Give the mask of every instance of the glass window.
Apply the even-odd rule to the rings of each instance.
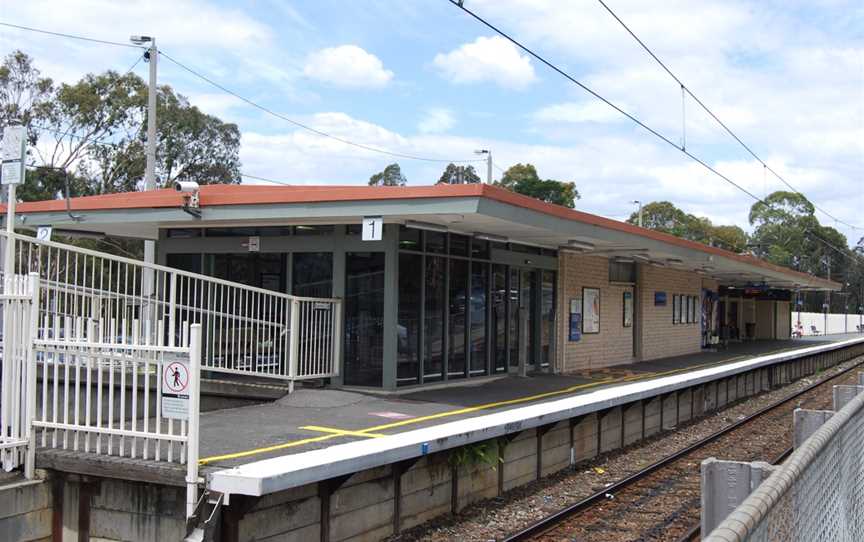
[[[421,295],[423,284],[423,256],[418,254],[401,253],[399,257],[398,288],[397,357],[397,385],[419,384],[420,364],[419,353],[421,306]]]
[[[383,350],[384,282],[384,253],[376,252],[346,253],[345,331],[344,380],[346,385],[381,387],[383,383]]]
[[[492,338],[493,371],[498,372],[503,372],[507,370],[507,346],[506,342],[507,332],[507,291],[506,287],[507,277],[507,267],[502,265],[493,265],[493,272],[491,298],[491,315],[490,330]]]
[[[464,235],[450,234],[450,243],[449,252],[451,255],[462,256],[468,256],[469,250],[470,238]]]
[[[516,252],[528,254],[541,254],[541,248],[539,247],[527,245],[516,243],[510,243],[510,247],[511,251]]]
[[[319,235],[329,235],[333,233],[335,229],[333,225],[303,225],[294,227],[294,235],[300,236]]]
[[[351,224],[346,226],[346,234],[351,235],[362,235],[362,225],[355,224]]]
[[[424,382],[439,380],[443,378],[444,343],[445,326],[444,317],[447,297],[446,282],[446,265],[447,261],[444,257],[426,256],[425,295],[424,334],[425,347],[424,352]]]
[[[208,237],[240,237],[257,236],[259,231],[255,228],[241,228],[207,228],[205,235]]]
[[[425,242],[425,251],[433,253],[446,253],[446,234],[441,232],[426,231],[424,236]]]
[[[552,271],[542,271],[541,306],[541,366],[546,367],[551,363],[552,343],[555,331],[554,326],[556,307],[556,272]]]
[[[450,266],[449,287],[449,325],[448,334],[449,340],[448,377],[452,379],[465,376],[466,364],[466,326],[468,287],[468,261],[452,259],[448,261]]]
[[[210,265],[212,276],[226,280],[237,282],[251,286],[285,292],[285,255],[280,253],[238,253],[236,254],[213,254],[207,255]]]
[[[478,239],[473,239],[471,242],[471,250],[473,258],[484,259],[489,259],[490,255],[490,242]]]
[[[527,328],[528,345],[527,343],[527,356],[526,365],[534,365],[536,362],[536,329],[535,325],[536,321],[538,296],[536,291],[537,287],[537,271],[533,270],[522,270],[521,275],[521,306],[527,311],[525,325]]]
[[[472,262],[471,267],[470,325],[470,347],[471,351],[470,360],[471,368],[470,375],[481,375],[487,373],[486,341],[487,337],[487,306],[488,272],[489,264],[480,262]]]
[[[511,268],[509,273],[508,290],[508,307],[510,315],[509,320],[509,333],[510,339],[509,343],[510,349],[510,367],[518,367],[519,363],[519,342],[521,338],[519,334],[519,306],[520,308],[519,270],[515,268]]]
[[[172,268],[201,274],[202,269],[202,254],[168,254],[166,257],[166,265]]]
[[[186,229],[167,229],[166,234],[167,238],[194,238],[202,236],[202,229],[198,228],[190,228]]]
[[[635,263],[629,262],[621,262],[609,261],[609,274],[608,278],[610,282],[635,283],[636,281],[636,268]]]
[[[332,253],[294,253],[292,257],[292,294],[305,297],[332,297],[333,259]]]
[[[399,233],[399,248],[405,250],[422,251],[421,236],[421,231],[417,229],[400,226]]]

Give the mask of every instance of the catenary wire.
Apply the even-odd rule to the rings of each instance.
[[[256,102],[230,89],[173,58],[160,49],[159,54],[180,68],[218,89],[265,113],[289,123],[300,128],[324,137],[358,148],[395,157],[419,161],[443,163],[459,163],[480,162],[480,159],[466,160],[452,160],[427,157],[391,151],[351,141],[342,137],[336,136],[290,118]]]
[[[140,49],[147,49],[137,44],[118,42],[112,41],[64,33],[52,31],[4,22],[0,22],[0,26],[2,26],[37,33],[89,42],[120,47]]]
[[[104,146],[114,146],[114,143],[103,139],[82,136],[66,132],[52,128],[36,124],[33,124],[32,127],[38,130],[68,137],[72,139],[85,140],[93,144]],[[287,186],[292,186],[291,183],[270,178],[241,172],[239,176],[247,178],[264,181]],[[35,169],[41,166],[34,165]]]
[[[603,102],[654,136],[687,156],[712,173],[758,202],[766,203],[759,197],[713,167],[691,152],[683,148],[661,133],[597,92],[525,45],[468,8],[459,0],[447,0],[452,4],[488,28],[501,36],[538,61],[576,85],[597,99]]]
[[[791,184],[782,176],[773,169],[699,98],[689,87],[682,82],[679,78],[647,45],[608,5],[604,0],[597,0],[605,9],[633,38],[675,82],[679,84],[682,90],[688,95],[710,116],[744,149],[768,171],[795,193],[806,198],[806,196]],[[852,229],[858,230],[862,228],[841,220],[813,202],[814,207],[828,217]]]
[[[443,163],[471,163],[483,161],[478,159],[451,160],[427,157],[391,151],[351,141],[328,133],[282,115],[243,96],[182,63],[160,50],[159,54],[177,66],[214,87],[238,99],[259,110],[303,129],[324,137],[358,148],[377,153],[395,157],[419,161]],[[37,33],[102,44],[141,49],[146,49],[137,45],[93,38],[58,32],[4,22],[0,22],[0,26],[4,26]]]

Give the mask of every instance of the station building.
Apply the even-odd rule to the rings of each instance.
[[[790,338],[792,299],[795,291],[840,289],[840,284],[735,253],[519,195],[495,186],[475,184],[404,187],[208,185],[193,195],[167,190],[72,198],[69,210],[63,200],[19,204],[21,227],[51,225],[57,234],[104,235],[156,240],[157,263],[299,296],[340,298],[344,300],[340,370],[332,385],[383,390],[395,390],[514,374],[591,372],[615,365],[690,354],[736,341]],[[379,240],[363,240],[363,219],[382,227]]]

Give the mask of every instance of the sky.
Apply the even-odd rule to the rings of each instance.
[[[32,0],[0,2],[0,21],[125,43],[132,34],[153,35],[162,51],[239,94],[283,116],[363,145],[442,162],[398,158],[353,147],[303,130],[232,97],[162,59],[159,64],[159,83],[169,84],[204,111],[240,126],[242,172],[294,184],[362,184],[392,161],[398,162],[410,185],[434,184],[449,161],[477,159],[474,149],[492,150],[495,179],[513,163],[533,163],[541,177],[575,182],[580,193],[577,209],[621,220],[636,209],[634,202],[669,200],[688,212],[749,229],[746,216],[754,200],[523,52],[445,0],[304,0],[183,1]],[[664,0],[606,0],[608,4],[672,71],[770,166],[815,203],[854,229],[819,213],[823,224],[837,227],[854,245],[864,234],[864,4],[858,0]],[[686,141],[686,149],[759,197],[785,187],[688,98],[682,103],[680,86],[654,62],[596,0],[465,0],[465,5],[675,143]],[[88,72],[127,71],[139,54],[133,49],[87,43],[0,27],[0,53],[20,49],[32,56],[43,74],[61,82],[73,82]],[[147,66],[140,62],[134,71],[146,79]],[[485,162],[474,166],[485,177]]]

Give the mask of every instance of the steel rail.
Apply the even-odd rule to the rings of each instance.
[[[599,503],[608,500],[608,495],[613,495],[655,472],[669,465],[747,424],[833,380],[841,377],[864,364],[863,360],[838,373],[813,383],[790,395],[773,403],[698,441],[670,455],[582,500],[536,522],[521,530],[503,538],[501,542],[519,542],[526,541],[551,531],[570,517],[582,512]],[[781,461],[791,452],[791,448],[780,455],[777,460]]]

